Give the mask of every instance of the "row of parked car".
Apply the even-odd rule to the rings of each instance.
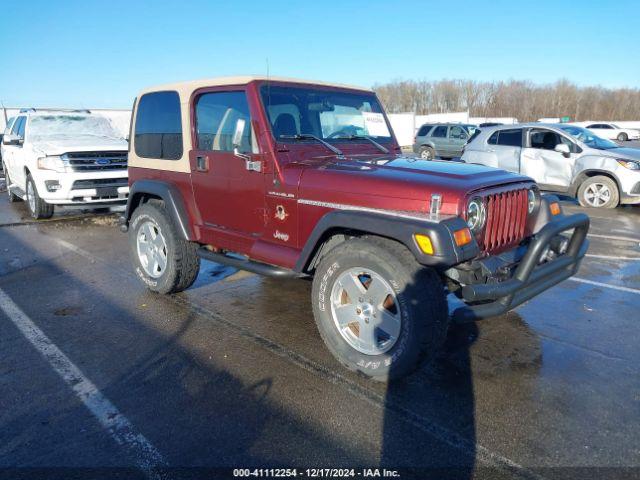
[[[577,198],[581,205],[599,208],[614,208],[620,204],[640,204],[640,149],[623,147],[612,141],[601,137],[594,132],[604,131],[617,140],[639,139],[640,131],[627,129],[621,132],[612,124],[589,124],[585,127],[574,124],[558,124],[528,123],[530,124],[498,125],[478,127],[466,124],[427,124],[420,127],[416,135],[413,149],[422,159],[431,160],[435,158],[459,158],[464,162],[490,166],[526,175],[534,179],[542,189],[560,193]]]

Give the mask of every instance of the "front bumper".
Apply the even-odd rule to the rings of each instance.
[[[126,203],[129,191],[127,170],[111,170],[113,171],[60,173],[49,171],[42,171],[35,179],[39,195],[45,202],[56,205],[108,204]],[[51,189],[52,184],[57,185],[55,189]]]
[[[501,281],[471,283],[463,286],[461,290],[462,298],[467,305],[452,312],[454,321],[462,323],[503,314],[575,274],[588,248],[588,241],[586,237],[589,227],[589,216],[580,213],[555,219],[545,225],[531,240],[524,254],[510,272],[510,277]],[[555,258],[545,261],[551,251],[561,244],[560,240],[567,238],[560,234],[572,230],[571,236],[565,244],[567,250],[561,253],[556,252]]]

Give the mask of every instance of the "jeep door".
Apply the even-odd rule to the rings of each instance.
[[[242,88],[219,87],[201,90],[195,93],[191,103],[193,127],[193,149],[190,153],[194,197],[205,227],[211,231],[215,237],[235,243],[241,247],[247,239],[254,239],[264,231],[264,176],[262,172],[248,169],[248,162],[258,151],[251,121],[251,116],[246,91]],[[234,135],[239,124],[242,130],[240,144],[234,147]]]
[[[565,191],[571,184],[574,165],[579,152],[581,151],[580,147],[567,137],[555,131],[543,128],[530,128],[526,136],[526,144],[522,151],[521,160],[521,173],[531,177],[543,187],[549,190]],[[558,144],[568,145],[570,153],[566,156],[561,152],[555,150]]]

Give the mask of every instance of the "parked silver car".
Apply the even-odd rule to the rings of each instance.
[[[414,153],[419,154],[422,159],[431,160],[437,157],[444,158],[448,158],[459,157],[462,153],[464,147],[473,134],[477,127],[475,125],[465,124],[432,123],[422,125],[418,131],[415,138],[413,148]]]
[[[577,198],[581,205],[602,208],[613,208],[620,204],[640,204],[640,149],[621,147],[612,141],[600,138],[585,128],[573,125],[532,123],[481,129],[480,133],[468,143],[461,158],[465,162],[491,166],[526,175],[537,181],[541,189],[563,193]]]

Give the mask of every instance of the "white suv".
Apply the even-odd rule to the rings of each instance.
[[[27,200],[31,215],[36,219],[52,217],[54,205],[112,204],[125,203],[128,195],[127,155],[128,143],[113,127],[107,118],[84,111],[31,111],[21,111],[4,135],[1,150],[9,198],[12,202],[21,199]]]

